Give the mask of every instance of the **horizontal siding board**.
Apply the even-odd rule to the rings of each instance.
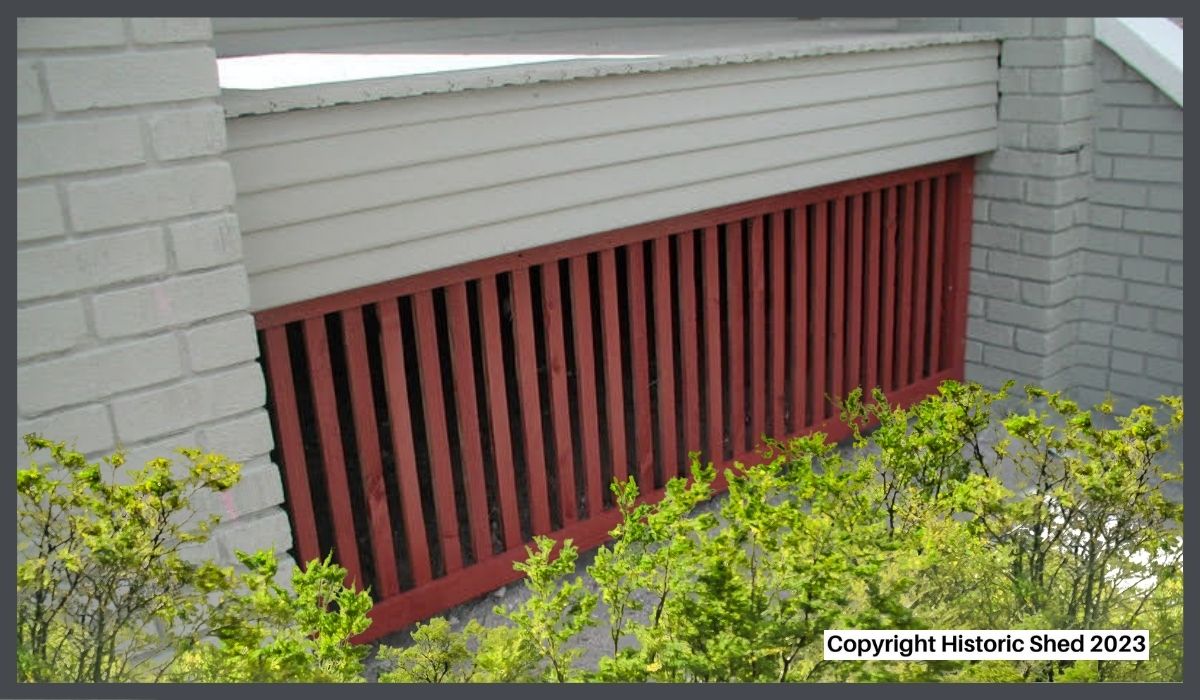
[[[565,240],[564,231],[574,231],[580,236],[728,204],[770,194],[797,190],[984,152],[996,148],[994,116],[989,126],[920,141],[860,151],[845,156],[793,164],[654,191],[644,191],[624,197],[500,221],[412,241],[396,241],[339,256],[332,253],[310,263],[269,271],[257,269],[251,273],[251,303],[255,311],[532,247]],[[369,231],[369,226],[388,226],[393,232],[404,217],[394,212],[373,222],[357,220],[332,229],[329,235],[358,237]],[[283,253],[290,244],[285,238],[272,248],[248,234],[246,241],[248,267],[253,259],[261,265],[262,257]]]
[[[909,144],[928,144],[932,161],[950,158],[934,145],[937,139],[995,128],[995,110],[991,105],[924,115],[703,150],[516,183],[353,214],[266,231],[244,233],[245,253],[249,274],[320,260],[350,252],[462,230],[529,216],[701,182],[723,179],[814,161],[827,161],[849,154]],[[776,193],[769,191],[755,192],[752,197]],[[580,234],[596,232],[594,227]]]
[[[364,132],[335,134],[315,139],[247,149],[232,148],[227,155],[238,177],[239,193],[251,193],[292,185],[545,144],[561,144],[612,134],[622,141],[640,131],[783,110],[793,110],[966,86],[993,85],[989,99],[994,101],[995,59],[982,58],[971,61],[885,68],[859,72],[744,83],[455,118]],[[976,95],[969,93],[938,109],[979,103]],[[784,116],[784,124],[793,129],[806,122],[810,115],[799,121]],[[235,131],[240,120],[232,120],[231,131]]]
[[[541,178],[558,177],[581,171],[622,166],[635,167],[657,159],[719,148],[745,147],[769,139],[822,133],[835,140],[842,131],[856,125],[867,125],[976,107],[993,108],[995,95],[994,85],[983,84],[765,112],[662,126],[650,129],[550,143],[404,167],[386,171],[303,184],[261,192],[240,191],[237,206],[242,230],[254,231],[347,214],[360,210],[400,205],[436,198],[467,196],[473,190],[512,185]],[[275,166],[281,171],[304,167],[290,159]],[[470,137],[431,135],[430,139],[470,140]],[[380,142],[374,150],[397,150]]]

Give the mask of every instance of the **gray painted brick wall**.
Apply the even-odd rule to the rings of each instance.
[[[85,18],[18,19],[18,86],[17,167],[18,461],[25,463],[19,437],[29,431],[69,442],[92,457],[123,447],[134,465],[186,445],[221,452],[244,464],[243,481],[229,494],[198,504],[224,519],[209,550],[231,561],[234,548],[270,547],[284,553],[291,545],[279,470],[270,460],[272,439],[242,256],[231,170],[221,155],[225,147],[225,123],[220,105],[210,20],[206,18],[131,19]]]

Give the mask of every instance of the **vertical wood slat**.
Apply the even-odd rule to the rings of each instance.
[[[764,217],[759,215],[751,218],[749,237],[749,281],[751,285],[750,305],[751,347],[748,354],[751,377],[750,403],[751,419],[750,441],[752,447],[757,447],[762,440],[765,429],[765,408],[769,399],[765,390],[765,376],[767,371],[768,357],[766,345],[766,301],[765,297],[766,285],[764,262]]]
[[[637,484],[642,492],[651,491],[654,483],[654,456],[650,399],[649,344],[647,322],[644,304],[646,299],[644,257],[643,247],[640,242],[626,246],[628,296],[629,300],[628,319],[630,331],[631,383],[634,419],[635,464]]]
[[[883,311],[881,335],[882,346],[880,359],[882,388],[890,393],[895,387],[895,380],[893,358],[895,326],[895,314],[899,296],[896,292],[896,269],[898,264],[897,245],[897,208],[898,190],[894,186],[886,190],[886,210],[883,229],[884,242],[883,265],[883,287],[881,303]]]
[[[771,287],[771,369],[772,419],[770,431],[772,437],[782,439],[786,434],[785,418],[787,395],[787,384],[785,380],[787,331],[786,327],[787,285],[785,274],[785,239],[786,231],[783,211],[771,214],[772,225],[768,231]]]
[[[827,416],[825,399],[826,357],[826,310],[828,266],[827,249],[828,245],[827,206],[825,202],[820,202],[814,205],[814,218],[810,232],[812,240],[812,273],[809,297],[813,316],[811,381],[810,382],[812,417],[814,423],[819,422]]]
[[[720,304],[721,296],[719,270],[719,228],[713,226],[704,228],[702,234],[702,251],[704,302],[704,313],[706,380],[705,384],[707,413],[706,430],[707,459],[718,464],[724,460],[724,436],[725,432],[723,416],[722,367],[723,358],[721,336],[721,315]]]
[[[451,369],[457,410],[458,436],[471,537],[471,549],[477,562],[491,554],[491,531],[484,468],[473,359],[474,355],[468,305],[468,295],[465,281],[446,287],[447,324],[449,333]]]
[[[624,482],[628,475],[627,439],[625,421],[625,407],[621,350],[623,340],[621,336],[619,321],[619,295],[617,285],[616,257],[614,249],[606,249],[599,254],[599,266],[602,318],[602,337],[604,352],[607,427],[613,478]]]
[[[969,282],[969,263],[970,257],[973,190],[973,171],[969,161],[965,161],[955,178],[955,186],[951,197],[952,207],[953,236],[947,247],[952,253],[950,269],[951,273],[947,286],[947,297],[950,309],[947,332],[946,360],[954,376],[962,378],[964,370],[964,358]]]
[[[863,268],[864,202],[862,194],[855,194],[850,198],[849,227],[847,322],[847,341],[846,350],[847,360],[846,377],[844,389],[847,393],[862,385],[861,365],[862,351],[863,289],[862,279]]]
[[[913,347],[911,375],[913,382],[925,377],[924,367],[926,359],[925,339],[927,330],[926,323],[927,318],[928,260],[930,230],[931,226],[930,207],[930,181],[923,179],[917,183],[916,262],[914,300]]]
[[[565,349],[564,323],[559,270],[557,261],[542,265],[542,286],[543,318],[546,336],[546,357],[556,469],[558,483],[560,509],[564,525],[578,521],[578,511],[575,484],[572,430],[567,380],[567,361]]]
[[[570,264],[570,278],[575,360],[578,400],[579,424],[587,500],[587,514],[594,517],[603,509],[603,494],[600,449],[598,400],[595,367],[589,269],[587,255],[572,257]]]
[[[432,469],[432,478],[440,548],[447,575],[462,569],[462,556],[458,514],[455,496],[443,391],[439,348],[432,291],[424,291],[413,295],[414,322],[426,432],[428,454]]]
[[[743,348],[743,287],[742,272],[743,268],[741,223],[737,222],[726,226],[727,317],[728,321],[727,353],[730,449],[733,456],[740,455],[746,448],[745,434],[746,422],[745,390],[744,386],[746,366]]]
[[[421,586],[432,579],[431,563],[424,521],[419,480],[416,468],[416,458],[411,427],[412,421],[407,391],[408,383],[404,363],[403,344],[398,305],[395,299],[381,301],[377,306],[381,329],[381,353],[391,426],[391,438],[405,532],[408,557],[415,586]]]
[[[363,320],[363,307],[357,307],[342,312],[344,345],[349,378],[352,411],[364,498],[367,508],[374,567],[380,593],[390,597],[399,591],[398,577],[386,486],[384,479],[373,393]]]
[[[895,378],[899,388],[906,386],[911,382],[910,363],[913,271],[915,252],[914,215],[915,195],[912,183],[904,187],[904,201],[902,223],[898,237],[901,250],[899,307],[896,346],[898,365]]]
[[[535,334],[532,311],[533,305],[529,272],[528,268],[520,268],[512,272],[512,303],[517,377],[520,405],[525,464],[528,476],[532,534],[545,534],[551,531],[548,490],[548,477],[541,417]]]
[[[865,343],[866,375],[864,391],[867,396],[879,385],[879,342],[880,272],[881,258],[880,254],[881,240],[885,230],[881,220],[881,201],[882,191],[876,190],[869,194],[866,261],[867,267],[866,298]]]
[[[275,326],[264,331],[266,360],[268,364],[274,414],[278,432],[278,441],[285,474],[289,509],[292,516],[297,553],[303,565],[322,556],[320,549],[300,425],[286,330],[286,326]]]
[[[347,580],[363,588],[366,584],[361,574],[353,516],[337,411],[337,399],[334,391],[329,349],[324,316],[320,316],[304,321],[304,332],[314,404],[320,438],[323,465],[332,514],[337,562],[347,569]]]
[[[844,399],[844,379],[846,350],[845,345],[846,236],[846,204],[844,196],[836,196],[833,201],[833,214],[829,234],[831,238],[831,260],[830,264],[829,293],[831,300],[831,309],[829,321],[829,333],[831,344],[829,361],[831,382],[830,391],[831,404],[827,407],[828,415],[837,415],[835,403]]]
[[[809,276],[808,257],[809,236],[806,208],[792,209],[793,233],[793,272],[790,277],[793,288],[792,352],[792,432],[797,433],[808,425],[807,405],[808,401],[808,344],[811,336],[809,332],[808,295]]]
[[[674,319],[671,286],[670,251],[670,237],[664,236],[652,241],[653,269],[653,296],[655,308],[655,341],[657,410],[662,478],[664,482],[677,475],[681,465],[678,452],[675,393],[673,323]]]
[[[484,377],[490,427],[492,451],[495,467],[505,549],[511,549],[520,545],[522,540],[515,475],[515,466],[508,406],[496,276],[489,275],[480,279],[480,335],[484,360]]]
[[[932,269],[932,290],[929,343],[929,359],[930,373],[935,374],[941,370],[942,320],[943,306],[942,302],[943,292],[943,269],[947,262],[945,251],[945,218],[947,177],[943,176],[936,179],[933,216]]]
[[[690,452],[701,450],[703,446],[700,434],[700,417],[701,409],[699,369],[699,351],[700,343],[698,335],[695,265],[695,235],[691,230],[678,235],[678,275],[680,334],[678,345],[681,364],[681,384],[679,393],[683,416],[683,435],[682,456],[685,460]],[[685,473],[689,465],[681,464]]]

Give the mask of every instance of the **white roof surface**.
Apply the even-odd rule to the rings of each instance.
[[[463,38],[395,45],[369,45],[347,50],[232,57],[217,59],[226,114],[230,117],[278,112],[435,93],[719,65],[991,40],[995,35],[978,33],[904,33],[892,31],[837,31],[801,22],[766,20],[717,25],[712,24],[596,29]]]

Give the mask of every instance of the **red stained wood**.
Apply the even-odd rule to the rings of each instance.
[[[577,256],[570,261],[570,280],[576,375],[578,391],[579,421],[587,498],[587,514],[593,516],[603,509],[603,493],[600,451],[599,414],[593,341],[593,326],[590,291],[590,280],[587,256]]]
[[[679,314],[680,336],[678,344],[681,367],[681,384],[679,393],[683,416],[683,437],[682,456],[685,461],[691,452],[700,451],[703,447],[700,429],[701,404],[699,370],[699,346],[697,314],[695,262],[695,234],[689,231],[678,235],[678,256]],[[681,463],[681,467],[685,472],[688,466]]]
[[[643,305],[646,299],[644,257],[643,248],[640,243],[626,246],[628,296],[630,300],[629,319],[632,384],[631,385],[634,415],[635,464],[638,486],[643,493],[654,489],[654,455],[650,398],[649,346],[646,312]]]
[[[602,333],[607,423],[607,433],[609,442],[612,476],[619,481],[625,481],[628,475],[628,465],[622,359],[622,342],[619,320],[619,297],[617,283],[615,250],[610,249],[600,252],[599,259],[600,293],[602,316]]]
[[[305,320],[304,331],[309,368],[323,461],[323,466],[333,522],[336,560],[347,570],[347,583],[355,583],[362,589],[366,584],[361,575],[350,495],[341,437],[324,316]]]
[[[730,448],[733,454],[739,454],[746,449],[746,417],[745,388],[746,364],[744,355],[743,290],[742,226],[739,222],[726,227],[726,271],[727,291],[726,295],[728,327],[727,344]]]
[[[883,238],[883,282],[881,304],[883,312],[881,336],[882,347],[880,360],[882,388],[889,393],[895,388],[895,379],[893,355],[895,334],[895,315],[899,300],[896,284],[896,274],[898,263],[897,231],[898,227],[898,190],[894,187],[883,191],[886,197],[886,213],[884,219]]]
[[[722,364],[723,358],[721,336],[720,308],[721,298],[719,270],[719,230],[715,227],[707,227],[702,232],[702,252],[704,307],[704,335],[706,382],[705,386],[707,415],[706,424],[706,458],[716,464],[723,462],[725,428],[723,419]]]
[[[670,259],[670,238],[664,237],[653,240],[652,244],[653,262],[653,296],[655,307],[655,353],[656,363],[655,382],[657,399],[658,436],[660,448],[660,466],[664,482],[677,474],[683,461],[679,457],[676,419],[675,372],[675,354],[673,334],[674,313],[672,299]]]
[[[342,312],[344,344],[348,368],[350,390],[358,457],[368,517],[374,566],[380,593],[385,596],[393,595],[399,591],[398,573],[392,536],[392,529],[382,465],[374,402],[362,315],[362,308]]]
[[[830,230],[832,257],[830,264],[829,292],[831,300],[829,324],[829,333],[831,346],[829,359],[830,367],[830,384],[831,400],[836,403],[844,398],[846,388],[845,383],[846,353],[845,336],[846,246],[848,236],[845,198],[839,197],[833,201],[833,213]],[[827,408],[827,415],[837,415],[835,406],[832,402]]]
[[[537,366],[535,331],[532,313],[532,298],[528,268],[520,268],[512,272],[512,314],[518,388],[520,402],[524,455],[528,478],[532,528],[535,535],[548,533],[551,529],[549,506],[547,468],[541,419],[541,407]]]
[[[881,244],[884,230],[881,220],[881,191],[874,191],[869,194],[868,219],[866,234],[866,314],[864,330],[865,342],[864,358],[866,369],[864,393],[868,396],[879,384],[879,327]]]
[[[812,239],[812,271],[810,294],[813,322],[812,345],[812,366],[809,374],[811,395],[812,421],[817,422],[822,420],[827,416],[826,385],[826,353],[828,339],[826,329],[826,313],[829,291],[827,284],[828,272],[828,243],[829,239],[827,207],[824,202],[813,207],[814,213],[810,235]]]
[[[947,262],[945,247],[945,219],[947,178],[941,177],[935,181],[936,187],[934,196],[931,265],[932,269],[931,304],[929,343],[929,365],[931,374],[942,370],[941,361],[943,298],[943,269]]]
[[[265,351],[272,396],[272,406],[285,475],[289,509],[292,519],[297,553],[303,565],[321,557],[300,425],[286,330],[282,325],[265,331]]]
[[[508,404],[496,277],[490,275],[480,279],[480,324],[488,413],[491,430],[491,442],[496,474],[501,519],[503,526],[505,549],[517,548],[522,542]]]
[[[964,159],[961,163],[961,170],[955,179],[957,185],[950,199],[953,204],[951,219],[955,227],[952,241],[947,244],[953,255],[947,285],[947,298],[951,300],[947,334],[948,341],[946,353],[951,377],[962,380],[964,371],[964,357],[969,277],[973,191],[973,169],[971,161]]]
[[[913,348],[911,376],[915,379],[923,378],[925,374],[924,366],[926,361],[925,348],[929,274],[928,263],[930,230],[931,226],[930,197],[930,181],[923,180],[918,183],[917,194],[918,198],[916,236],[917,240],[915,282],[914,322],[912,331],[914,344]]]
[[[790,275],[793,297],[792,342],[792,419],[791,428],[793,433],[797,433],[807,425],[808,419],[807,407],[808,401],[808,347],[811,337],[809,330],[809,300],[808,291],[810,275],[808,261],[809,238],[807,213],[804,208],[792,210],[793,232],[793,271]]]
[[[462,569],[462,554],[458,526],[459,520],[455,497],[445,408],[441,377],[441,369],[432,292],[422,292],[413,296],[415,331],[429,457],[432,468],[432,479],[440,547],[447,574]]]
[[[766,343],[766,269],[764,263],[764,228],[762,215],[751,218],[749,238],[749,261],[751,294],[750,299],[751,344],[748,363],[751,374],[750,402],[751,406],[751,425],[750,436],[752,447],[758,445],[763,440],[765,429],[765,409],[769,399],[766,393],[765,386],[768,358]]]
[[[404,363],[402,335],[397,300],[391,299],[380,302],[377,306],[381,329],[381,352],[391,431],[391,438],[405,532],[405,541],[415,586],[420,586],[431,580],[432,575],[411,426],[412,422],[407,391],[408,382]]]
[[[850,198],[850,215],[847,310],[847,345],[846,349],[847,365],[845,387],[847,393],[862,385],[861,367],[863,307],[863,281],[864,217],[865,213],[863,195],[857,194]]]
[[[898,356],[896,379],[899,387],[907,386],[912,380],[910,357],[912,342],[912,307],[916,241],[915,228],[915,187],[910,184],[904,188],[904,194],[902,224],[899,234],[899,243],[902,254],[900,266],[900,290],[896,347]]]
[[[471,537],[471,550],[477,562],[492,553],[490,521],[487,496],[473,359],[474,355],[468,305],[468,293],[464,282],[446,288],[446,307],[450,346],[453,350],[450,355],[458,428],[458,437],[462,463],[462,476],[464,483]]]
[[[770,310],[771,314],[770,329],[771,348],[770,359],[771,424],[770,431],[772,437],[780,438],[786,435],[785,415],[787,398],[786,367],[786,313],[787,309],[786,250],[786,231],[783,211],[771,214],[769,232],[769,260],[771,291]]]
[[[547,370],[549,381],[549,394],[560,507],[564,525],[579,519],[575,484],[572,431],[567,376],[567,361],[565,347],[563,309],[561,298],[560,276],[557,262],[541,266],[542,275],[543,319],[546,334]]]

